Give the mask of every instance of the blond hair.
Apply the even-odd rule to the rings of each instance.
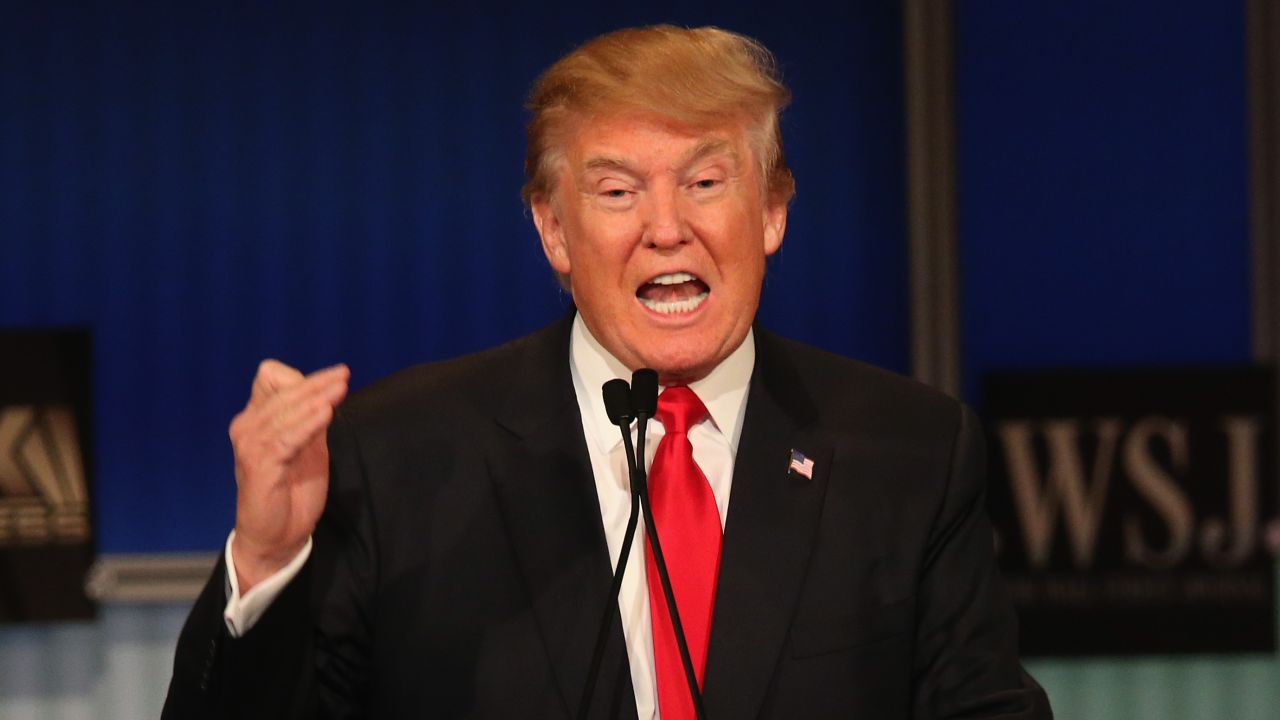
[[[700,130],[724,124],[727,116],[743,120],[749,143],[757,161],[761,183],[769,201],[786,203],[794,195],[794,179],[784,160],[778,114],[790,99],[771,53],[754,39],[714,27],[688,28],[660,25],[615,31],[588,41],[552,65],[535,83],[526,106],[532,115],[527,128],[526,181],[521,193],[525,203],[550,194],[557,164],[562,159],[563,137],[572,118],[627,111],[655,113]]]

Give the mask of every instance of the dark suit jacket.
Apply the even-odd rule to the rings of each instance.
[[[224,569],[220,563],[183,629],[164,717],[574,718],[612,575],[568,360],[570,317],[537,333],[475,356],[406,370],[351,396],[330,431],[332,474],[328,505],[306,567],[244,638],[232,640],[223,629]],[[982,487],[984,440],[972,415],[953,400],[912,381],[757,330],[757,355],[735,469],[704,686],[706,711],[713,720],[752,718],[1050,718],[1044,694],[1019,667],[1016,622],[997,577]],[[615,623],[592,708],[594,718],[636,717],[621,628]],[[815,461],[811,480],[787,471],[793,447]]]

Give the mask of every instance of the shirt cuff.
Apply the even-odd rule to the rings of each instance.
[[[227,630],[232,637],[240,638],[253,627],[288,583],[299,573],[311,553],[313,543],[311,537],[293,559],[285,566],[254,586],[245,595],[241,596],[231,548],[235,535],[234,529],[229,536],[224,549],[225,563],[227,571],[227,602],[223,615]]]

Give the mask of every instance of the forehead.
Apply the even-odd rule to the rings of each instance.
[[[727,122],[706,128],[689,126],[664,117],[648,114],[624,114],[584,118],[572,124],[566,133],[564,150],[572,172],[581,172],[595,168],[620,165],[649,167],[653,169],[676,169],[668,166],[692,163],[707,157],[724,157],[738,163],[750,152],[742,125],[735,122]]]

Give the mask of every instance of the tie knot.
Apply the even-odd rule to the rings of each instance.
[[[706,407],[692,390],[684,386],[673,386],[663,391],[658,399],[655,416],[663,425],[666,433],[686,433],[691,426],[699,422],[709,414]]]

